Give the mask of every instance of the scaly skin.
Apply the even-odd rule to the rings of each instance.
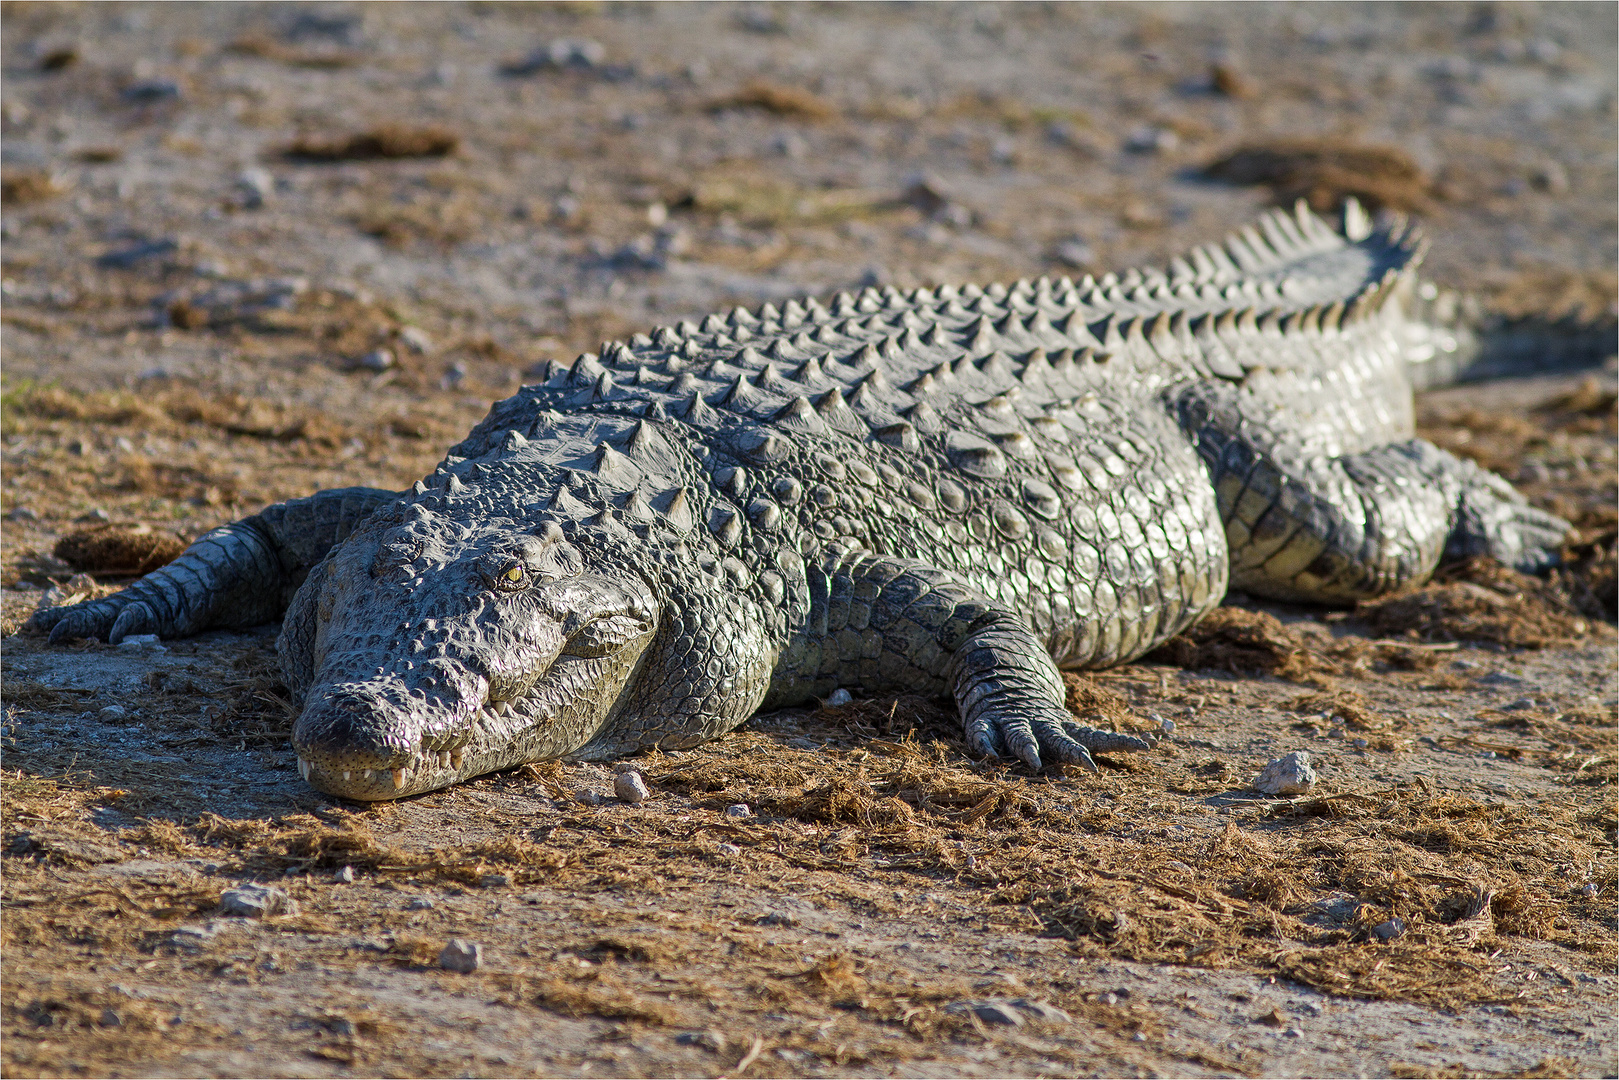
[[[335,796],[388,800],[520,763],[564,756],[595,760],[650,746],[685,748],[733,729],[757,710],[801,703],[842,688],[954,695],[977,753],[1093,767],[1089,751],[1142,748],[1144,740],[1078,727],[1065,712],[1058,668],[1099,668],[1143,654],[1218,604],[1230,584],[1267,596],[1345,604],[1424,579],[1442,556],[1488,552],[1531,570],[1546,563],[1567,528],[1476,467],[1412,437],[1411,363],[1464,367],[1480,348],[1462,322],[1413,316],[1440,306],[1418,292],[1419,239],[1399,221],[1375,230],[1354,205],[1340,234],[1307,212],[1269,215],[1222,248],[1199,248],[1161,273],[901,293],[891,288],[717,316],[609,345],[498,404],[428,478],[403,494],[351,488],[280,505],[204,536],[180,559],[113,597],[35,615],[52,638],[175,635],[286,616],[278,648],[302,713],[292,738],[306,779]]]

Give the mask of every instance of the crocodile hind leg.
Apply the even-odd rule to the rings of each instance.
[[[1204,383],[1184,394],[1179,402],[1182,422],[1208,467],[1226,531],[1233,588],[1279,599],[1348,604],[1427,579],[1441,559],[1486,553],[1529,573],[1551,564],[1569,524],[1531,506],[1502,479],[1423,440],[1409,439],[1338,456],[1315,453],[1277,433],[1277,424],[1263,422],[1261,404],[1232,385]]]
[[[909,560],[852,552],[808,573],[809,625],[784,649],[775,678],[775,700],[851,685],[873,693],[902,691],[953,695],[961,712],[970,748],[988,758],[1013,757],[1037,770],[1044,760],[1076,764],[1095,771],[1090,752],[1144,749],[1151,744],[1134,737],[1075,724],[1066,708],[1063,681],[1042,640],[1016,612],[972,588],[947,571]]]
[[[310,497],[276,504],[255,515],[212,530],[193,543],[179,558],[140,579],[126,590],[100,599],[36,612],[24,628],[49,632],[51,643],[72,638],[101,638],[115,644],[127,635],[155,633],[165,638],[183,637],[211,627],[247,627],[279,619],[308,570],[375,508],[397,498],[394,492],[358,487],[322,491]]]

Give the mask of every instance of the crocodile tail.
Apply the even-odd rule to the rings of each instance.
[[[1412,385],[1419,390],[1465,382],[1594,368],[1619,352],[1619,327],[1613,306],[1595,316],[1577,309],[1560,314],[1550,313],[1511,318],[1487,311],[1476,296],[1445,289],[1424,279],[1407,295],[1406,353]]]

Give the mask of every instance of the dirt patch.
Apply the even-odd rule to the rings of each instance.
[[[1430,180],[1405,151],[1393,146],[1370,146],[1331,140],[1285,140],[1243,145],[1205,167],[1205,176],[1237,185],[1261,185],[1270,188],[1277,202],[1287,206],[1302,198],[1315,210],[1323,213],[1341,210],[1346,198],[1354,197],[1369,209],[1420,212],[1431,208]]]

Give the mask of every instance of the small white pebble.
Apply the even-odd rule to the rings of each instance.
[[[346,866],[342,867],[334,873],[333,878],[334,882],[347,884],[352,883],[355,879],[355,874],[352,866]]]
[[[717,845],[717,853],[726,857],[734,857],[741,855],[741,847],[730,843],[721,843]]]
[[[629,804],[637,804],[649,797],[650,791],[642,774],[637,771],[628,770],[618,774],[615,780],[615,793],[620,800]]]
[[[432,347],[432,341],[429,335],[419,328],[412,326],[406,326],[399,331],[398,337],[401,342],[414,352],[419,354],[428,352]]]
[[[836,689],[826,698],[824,703],[826,707],[839,707],[850,703],[853,699],[852,695],[847,689],[841,688]]]
[[[753,812],[747,804],[743,803],[738,803],[727,807],[724,812],[726,817],[734,819],[746,819],[753,816]]]

